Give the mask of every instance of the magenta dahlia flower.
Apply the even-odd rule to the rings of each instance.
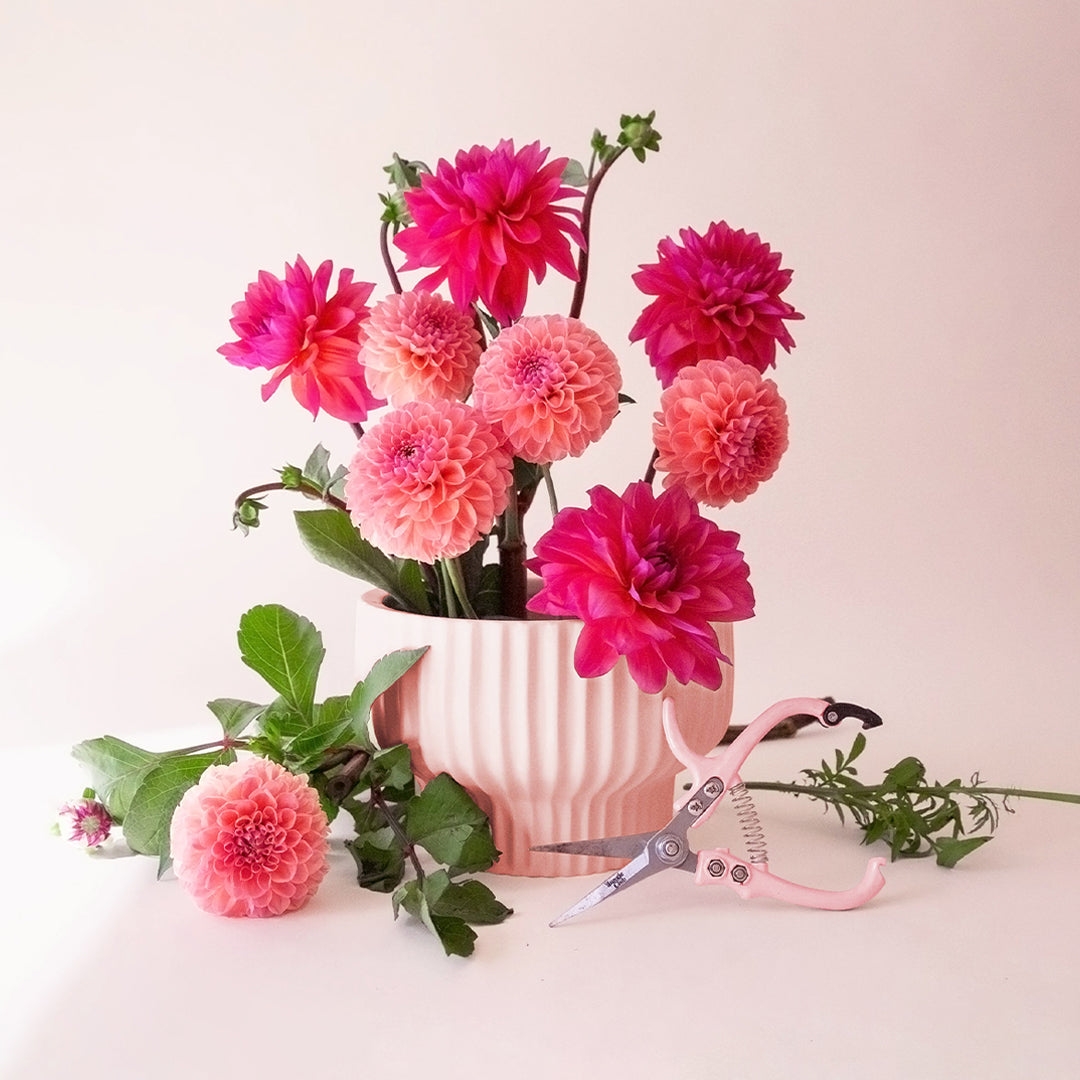
[[[438,295],[423,291],[411,291],[398,295],[392,294],[374,307],[365,325],[367,336],[360,355],[371,389],[397,407],[413,400],[465,399],[481,353],[481,339],[471,316]]]
[[[575,669],[583,678],[601,675],[612,669],[620,656],[625,656],[631,676],[643,692],[659,692],[671,673],[681,684],[693,681],[715,690],[722,682],[719,661],[731,662],[721,651],[712,623],[736,621],[752,617],[754,601],[746,564],[735,533],[723,531],[699,513],[697,506],[683,488],[670,488],[656,497],[647,482],[629,484],[621,498],[603,485],[591,488],[589,509],[567,508],[556,514],[552,527],[535,545],[536,557],[528,565],[542,577],[542,588],[528,603],[529,610],[557,616],[576,616],[584,622],[575,650]]]
[[[232,363],[242,367],[269,369],[273,374],[261,391],[265,402],[288,376],[295,399],[315,417],[321,408],[334,417],[353,422],[365,420],[370,409],[382,404],[369,390],[358,357],[364,334],[363,323],[370,310],[364,305],[374,288],[373,284],[352,281],[353,270],[341,269],[336,294],[326,298],[333,267],[331,261],[322,262],[313,276],[306,262],[299,255],[294,266],[286,265],[285,281],[263,270],[256,281],[248,286],[244,299],[233,306],[230,325],[239,339],[216,350]]]
[[[61,835],[67,840],[84,845],[88,848],[95,848],[104,842],[110,834],[113,822],[108,810],[100,801],[86,797],[60,806],[59,812]]]
[[[264,758],[252,757],[226,765],[211,766],[182,798],[171,820],[170,845],[173,867],[179,881],[201,909],[217,915],[260,917],[278,915],[300,908],[313,896],[327,871],[328,823],[317,794],[305,779]]]
[[[432,402],[412,402],[383,416],[360,438],[345,487],[345,497],[353,522],[366,539],[390,555],[433,563],[436,559],[460,557],[491,529],[496,518],[507,506],[512,478],[512,456],[503,444],[502,435],[471,405],[443,400]]]
[[[430,290],[447,280],[453,301],[463,310],[480,297],[498,322],[508,325],[521,315],[526,301],[529,273],[542,282],[548,265],[574,281],[578,276],[569,241],[585,246],[579,226],[580,210],[558,204],[561,199],[581,196],[582,192],[561,183],[567,157],[544,163],[549,151],[535,142],[516,151],[512,140],[501,140],[494,150],[479,145],[457,154],[453,165],[440,159],[435,174],[422,174],[420,187],[405,191],[404,198],[415,223],[397,235],[394,242],[408,257],[403,270],[436,267],[417,287]]]
[[[743,500],[774,474],[788,445],[788,421],[785,403],[772,380],[763,378],[757,369],[734,358],[706,361],[680,370],[670,387],[663,392],[652,430],[657,453],[656,469],[666,473],[664,487],[681,486],[697,501],[716,507]]]
[[[578,456],[607,430],[618,410],[618,393],[622,384],[617,359],[597,334],[578,319],[560,316],[525,317],[499,335],[482,356],[474,378],[474,401],[479,411],[502,428],[514,453],[529,462],[545,465],[568,456]]]
[[[664,387],[669,386],[679,369],[702,360],[734,356],[763,372],[774,363],[777,342],[788,352],[796,344],[783,321],[804,317],[779,297],[791,281],[792,271],[780,268],[781,253],[774,252],[753,233],[734,231],[723,221],[710,225],[704,236],[689,228],[680,231],[681,245],[666,237],[658,246],[658,263],[643,264],[632,280],[643,293],[657,298],[644,309],[631,330],[630,341],[644,340],[646,352]]]

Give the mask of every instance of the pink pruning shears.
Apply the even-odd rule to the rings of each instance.
[[[627,858],[628,862],[551,923],[552,927],[562,924],[630,886],[667,869],[694,872],[697,885],[724,884],[741,898],[768,897],[807,907],[847,911],[873,898],[884,887],[883,857],[871,858],[860,884],[845,891],[828,891],[795,884],[770,873],[763,832],[750,795],[738,773],[750,752],[773,727],[794,714],[812,714],[824,727],[835,727],[847,718],[858,718],[865,729],[881,726],[882,720],[875,712],[857,705],[810,698],[796,698],[779,701],[747,725],[726,751],[714,757],[699,755],[688,746],[677,723],[673,701],[663,701],[663,726],[671,752],[692,774],[692,790],[666,826],[653,833],[540,845],[533,850]],[[745,837],[748,855],[744,860],[727,849],[690,850],[688,832],[709,818],[726,794],[730,794]]]

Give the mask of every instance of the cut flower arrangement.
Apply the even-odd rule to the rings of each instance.
[[[598,678],[622,662],[641,691],[656,695],[672,680],[717,689],[726,663],[713,625],[752,617],[755,602],[739,540],[700,511],[745,499],[774,474],[789,442],[785,403],[767,372],[794,343],[788,324],[802,317],[783,296],[793,276],[766,242],[722,221],[666,239],[632,279],[647,301],[628,338],[641,343],[660,383],[651,454],[643,453],[644,474],[621,491],[597,484],[586,507],[557,508],[552,467],[603,438],[627,403],[615,349],[581,318],[588,278],[590,225],[596,194],[611,168],[628,152],[641,161],[660,147],[651,115],[622,116],[615,142],[594,131],[588,166],[532,145],[475,146],[434,167],[394,155],[381,221],[380,250],[391,292],[373,303],[374,284],[297,257],[281,278],[263,270],[231,312],[234,339],[219,350],[230,363],[265,372],[264,401],[286,385],[302,408],[350,424],[357,440],[351,461],[334,469],[320,444],[302,466],[286,465],[277,480],[247,489],[236,499],[234,524],[244,532],[259,525],[270,491],[294,491],[323,505],[294,514],[301,537],[316,559],[385,591],[388,606],[422,615],[472,619],[524,619],[528,614],[581,620],[573,666],[581,678]],[[152,753],[110,736],[81,743],[74,752],[92,774],[93,788],[60,812],[68,837],[96,848],[118,822],[131,849],[158,857],[205,910],[224,915],[271,916],[303,907],[326,875],[329,823],[344,812],[356,828],[348,842],[362,886],[393,894],[393,906],[419,918],[452,954],[471,954],[477,925],[499,922],[510,913],[481,881],[464,876],[490,867],[499,856],[487,819],[465,789],[443,772],[417,791],[408,746],[378,746],[370,726],[372,704],[424,656],[424,648],[389,653],[346,695],[314,700],[324,646],[313,624],[279,605],[263,605],[242,616],[238,637],[242,660],[265,679],[274,695],[267,704],[227,698],[208,703],[221,728],[220,740],[176,751]],[[965,822],[992,831],[1000,788],[927,784],[921,762],[907,758],[874,787],[854,780],[856,749],[794,785],[754,785],[809,795],[853,814],[868,840],[886,839],[895,856],[933,853],[948,866],[989,837],[965,836]],[[551,269],[575,284],[566,314],[526,314],[530,284]],[[553,525],[528,551],[524,521],[541,487],[552,505]],[[398,274],[424,272],[407,290]],[[530,596],[528,571],[540,580]]]

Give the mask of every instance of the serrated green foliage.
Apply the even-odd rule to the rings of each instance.
[[[273,604],[254,607],[241,617],[238,638],[242,660],[262,677],[303,718],[311,720],[317,678],[325,652],[320,634],[309,620],[280,605]]]
[[[438,915],[457,917],[472,925],[494,925],[502,922],[512,913],[512,909],[501,903],[490,889],[480,881],[473,879],[462,882],[454,882],[446,871],[440,870],[428,875],[425,882],[425,893],[434,913]]]
[[[380,789],[383,796],[391,801],[398,802],[412,799],[415,794],[415,780],[412,769],[410,752],[407,745],[399,744],[379,751],[372,755],[370,764],[364,778],[364,784],[369,787],[374,786]]]
[[[224,698],[210,701],[206,705],[218,720],[226,737],[235,739],[239,737],[248,727],[268,707],[240,699]]]
[[[71,750],[75,759],[87,769],[91,777],[91,783],[99,798],[115,821],[122,823],[135,793],[147,775],[166,755],[142,749],[112,736],[104,736],[79,743]]]
[[[833,762],[822,760],[820,768],[802,770],[807,784],[746,783],[749,788],[786,791],[822,801],[836,812],[842,823],[848,815],[863,832],[863,843],[881,841],[888,845],[892,860],[935,855],[938,865],[952,868],[963,858],[989,841],[998,824],[1000,809],[989,791],[981,789],[977,773],[968,785],[956,778],[947,783],[927,782],[925,765],[915,756],[905,757],[887,770],[878,784],[863,784],[853,763],[865,749],[866,739],[860,731],[847,754],[837,749]]]
[[[352,524],[347,513],[333,508],[313,511],[295,511],[294,516],[302,541],[316,560],[339,571],[368,582],[388,593],[405,610],[426,614],[432,613],[422,575],[414,560],[393,559],[365,540]]]
[[[462,786],[445,772],[433,778],[409,803],[405,820],[405,830],[410,840],[424,848],[439,862],[451,867],[452,872],[473,872],[488,869],[498,857],[499,853],[494,844],[488,819]]]
[[[353,739],[370,746],[369,723],[371,709],[376,700],[389,689],[425,655],[429,647],[424,646],[416,649],[402,649],[379,658],[362,681],[358,683],[348,700],[349,712],[352,724],[351,730]]]
[[[124,837],[130,848],[137,853],[165,857],[169,856],[169,830],[173,813],[185,791],[195,784],[208,767],[215,764],[227,764],[235,760],[235,752],[230,749],[217,752],[166,757],[149,771],[135,792],[123,824]]]

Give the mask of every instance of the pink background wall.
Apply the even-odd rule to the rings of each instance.
[[[599,480],[620,489],[644,468],[657,389],[641,349],[624,338],[642,303],[628,277],[663,235],[720,219],[761,233],[796,271],[788,296],[806,316],[775,375],[792,413],[792,446],[775,480],[718,520],[742,532],[758,595],[758,618],[737,633],[736,719],[786,695],[831,693],[868,702],[888,717],[881,755],[917,752],[941,775],[978,766],[999,781],[1078,788],[1075,678],[1078,632],[1078,283],[1077,5],[1066,3],[550,3],[524,14],[506,3],[221,3],[153,4],[107,2],[7,5],[0,17],[0,251],[0,434],[3,452],[0,741],[18,744],[201,722],[206,698],[258,692],[235,652],[235,621],[252,604],[278,600],[321,625],[330,650],[327,691],[339,692],[350,675],[353,584],[308,560],[293,533],[287,498],[275,500],[262,528],[245,540],[228,530],[232,495],[323,441],[339,457],[350,452],[349,430],[331,419],[314,423],[284,394],[262,406],[256,376],[228,366],[213,350],[228,337],[228,308],[259,268],[328,257],[386,288],[375,246],[383,165],[393,150],[430,160],[508,135],[583,157],[594,125],[612,134],[620,112],[655,109],[664,149],[645,166],[620,162],[597,201],[592,283],[583,316],[620,352],[634,406],[598,448],[555,474],[565,503]],[[565,309],[571,288],[560,279],[537,294],[531,310]],[[968,733],[955,758],[933,755],[943,725]]]

